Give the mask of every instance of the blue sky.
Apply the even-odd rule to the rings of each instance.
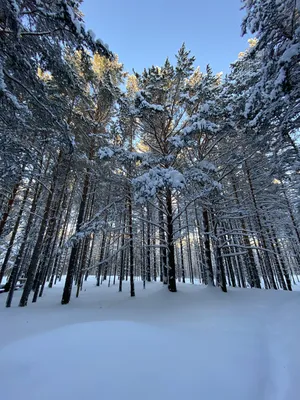
[[[85,15],[86,27],[93,30],[97,37],[108,43],[111,50],[119,55],[119,59],[125,65],[125,69],[131,72],[133,67],[138,73],[152,65],[161,65],[167,56],[174,62],[174,55],[178,50],[183,42],[196,58],[196,63],[202,71],[209,62],[215,72],[228,72],[230,63],[236,60],[238,53],[247,47],[247,38],[240,35],[241,30],[240,26],[243,14],[240,10],[241,0],[118,0],[84,0],[81,8]]]

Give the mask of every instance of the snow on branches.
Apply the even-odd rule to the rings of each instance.
[[[171,189],[178,190],[182,190],[185,186],[185,179],[182,173],[172,168],[165,168],[155,167],[150,170],[142,175],[132,180],[135,191],[136,196],[136,200],[138,203],[142,203],[150,199],[156,195],[159,191],[167,187]]]

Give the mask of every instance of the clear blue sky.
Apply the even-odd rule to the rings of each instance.
[[[228,72],[230,63],[236,60],[238,53],[247,47],[247,38],[240,35],[241,30],[240,26],[244,12],[240,10],[241,0],[121,0],[84,0],[81,8],[85,15],[86,28],[93,30],[97,37],[108,43],[111,50],[119,55],[119,59],[125,65],[125,69],[131,72],[133,67],[138,73],[152,65],[161,65],[167,56],[174,62],[174,55],[184,41],[196,59],[195,65],[199,65],[201,70],[205,69],[206,64],[210,63],[215,72]]]

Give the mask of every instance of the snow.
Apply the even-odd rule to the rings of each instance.
[[[300,51],[300,44],[298,43],[294,43],[296,44],[293,44],[289,47],[287,48],[283,54],[280,59],[280,62],[290,62],[292,58],[298,55],[299,55]]]
[[[163,110],[164,112],[164,108],[162,105],[156,104],[150,104],[150,103],[146,101],[141,92],[137,92],[136,95],[136,99],[138,99],[140,103],[138,108],[145,109],[162,112]]]
[[[203,118],[198,121],[193,122],[192,125],[187,127],[183,129],[183,134],[186,135],[200,131],[206,131],[214,133],[215,132],[218,130],[218,125],[213,123],[213,122],[206,120]]]
[[[185,143],[183,139],[180,135],[175,135],[171,137],[167,140],[176,148],[183,148],[185,144]]]
[[[97,43],[104,47],[104,49],[105,47],[108,52],[109,50],[109,46],[106,42],[105,44],[102,39],[97,39],[96,42]]]
[[[66,5],[69,16],[76,29],[78,35],[80,35],[82,34],[82,30],[84,30],[84,24],[78,20],[78,18],[75,14],[73,8],[67,4],[68,5]]]
[[[183,189],[185,185],[185,179],[182,173],[176,170],[171,167],[168,168],[154,167],[147,172],[140,176],[132,180],[136,193],[135,192],[137,202],[142,203],[152,197],[156,194],[158,190],[166,186],[175,189]]]
[[[63,282],[51,289],[45,289],[45,296],[37,303],[21,309],[16,306],[21,293],[16,291],[14,305],[11,309],[0,308],[1,327],[0,334],[0,376],[1,398],[8,400],[22,399],[27,400],[74,400],[103,398],[132,400],[147,399],[164,400],[169,397],[175,400],[189,399],[226,400],[299,400],[300,356],[299,346],[300,324],[298,316],[300,292],[269,291],[254,289],[232,289],[226,294],[215,288],[179,283],[177,293],[170,293],[159,283],[149,283],[143,291],[141,281],[136,282],[136,298],[129,298],[129,286],[125,281],[123,293],[117,293],[117,285],[96,287],[94,277],[90,277],[78,299],[73,298],[69,305],[62,307],[59,303]],[[0,295],[0,301],[5,302],[5,295]]]
[[[19,14],[20,10],[19,6],[16,0],[11,0],[11,3],[13,11],[15,14]]]
[[[76,142],[75,137],[74,135],[71,135],[71,143],[74,148],[76,146]]]
[[[94,32],[92,31],[94,30],[89,29],[87,32],[88,34],[91,38],[94,43],[96,39],[96,36]]]
[[[200,161],[198,165],[202,168],[210,171],[216,171],[216,166],[212,163],[206,160],[201,160],[203,161]]]
[[[100,159],[107,158],[111,158],[114,154],[114,152],[111,148],[107,147],[103,147],[99,150],[98,154]]]
[[[2,61],[0,59],[0,92],[4,91],[6,89],[6,85],[4,80],[3,65]]]
[[[198,111],[201,112],[207,113],[208,112],[210,107],[209,103],[206,103],[200,106]]]

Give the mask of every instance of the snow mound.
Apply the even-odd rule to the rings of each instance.
[[[201,392],[205,399],[220,399],[222,394],[222,399],[248,399],[253,382],[244,383],[242,392],[238,390],[240,385],[235,382],[235,377],[229,378],[226,372],[226,357],[209,360],[209,353],[199,349],[199,339],[193,333],[188,343],[179,332],[140,323],[113,321],[103,322],[92,322],[72,325],[12,343],[0,351],[0,374],[2,383],[1,398],[8,400],[14,400],[18,398],[34,400],[50,400],[115,399],[146,400],[150,399],[161,400],[167,398],[197,400]],[[228,398],[223,396],[226,389],[231,391]],[[214,380],[218,375],[218,385]],[[203,364],[208,367],[203,370]]]

